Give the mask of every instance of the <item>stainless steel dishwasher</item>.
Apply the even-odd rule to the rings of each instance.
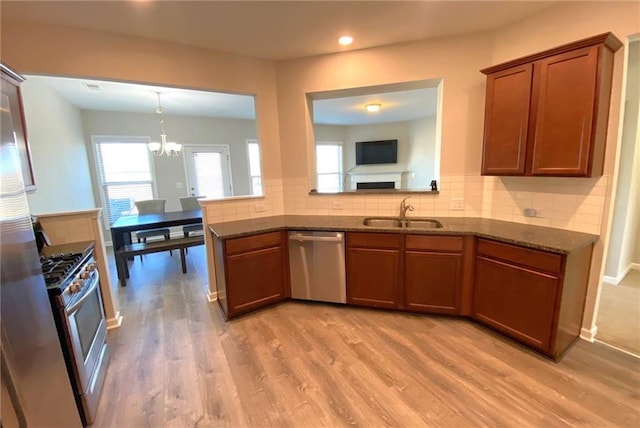
[[[289,252],[291,291],[291,298],[328,302],[346,303],[346,289],[344,243],[344,234],[339,232],[304,231],[289,231]]]

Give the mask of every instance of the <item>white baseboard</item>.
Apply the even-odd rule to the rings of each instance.
[[[115,316],[116,317],[107,319],[107,329],[111,329],[118,328],[121,326],[123,318],[120,314],[119,310],[115,315]]]
[[[609,284],[618,285],[631,270],[640,270],[640,264],[638,263],[630,263],[629,266],[616,276],[614,277],[609,276],[605,275],[603,277],[603,281]]]
[[[208,302],[213,302],[217,301],[217,291],[215,292],[211,292],[207,293],[207,298]]]
[[[598,329],[597,325],[594,325],[591,329],[583,328],[581,329],[580,338],[589,342],[592,343],[594,342]]]

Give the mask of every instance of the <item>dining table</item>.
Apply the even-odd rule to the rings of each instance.
[[[137,231],[202,223],[202,210],[191,210],[187,211],[175,211],[160,213],[156,213],[121,216],[110,226],[114,255],[125,245],[131,244],[131,233]],[[121,280],[124,278],[124,273],[118,263],[116,263],[118,279]]]

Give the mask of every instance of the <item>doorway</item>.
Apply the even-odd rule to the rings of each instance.
[[[629,37],[626,87],[623,94],[625,103],[616,189],[603,283],[601,289],[597,321],[598,330],[595,339],[636,355],[640,356],[640,172],[640,83],[637,78],[640,74],[640,35]]]
[[[221,145],[215,145],[211,146],[184,146],[186,167],[189,190],[189,195],[194,196],[201,196],[205,198],[220,198],[233,195],[232,185],[230,175],[230,164],[229,147]]]

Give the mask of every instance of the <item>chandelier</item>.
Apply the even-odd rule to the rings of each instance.
[[[161,131],[160,135],[161,139],[161,142],[152,142],[148,143],[148,149],[152,152],[154,156],[161,156],[165,154],[168,156],[176,156],[180,154],[181,149],[182,145],[175,142],[167,142],[167,137],[166,133],[164,129],[164,121],[162,116],[163,110],[160,100],[160,94],[158,91],[157,95],[158,99],[158,107],[156,111],[160,118],[160,125]]]

